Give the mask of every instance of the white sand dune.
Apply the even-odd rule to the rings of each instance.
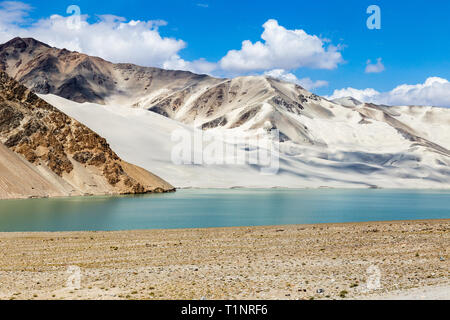
[[[450,188],[450,159],[444,146],[448,146],[448,125],[448,110],[437,108],[433,117],[434,124],[420,125],[423,121],[407,119],[409,113],[403,112],[404,123],[382,110],[369,106],[357,110],[322,100],[322,104],[330,110],[323,110],[323,106],[308,106],[307,114],[281,113],[276,126],[283,131],[293,127],[306,126],[314,143],[302,143],[289,140],[280,144],[279,171],[273,175],[261,174],[262,166],[247,164],[242,165],[232,164],[204,164],[180,165],[172,162],[171,153],[178,142],[170,139],[174,130],[183,130],[192,134],[197,131],[194,127],[143,109],[116,105],[102,105],[91,103],[78,103],[53,95],[39,95],[43,99],[90,128],[107,139],[113,149],[124,160],[150,170],[177,187],[279,187],[302,188],[337,187],[355,188],[360,187],[407,188]],[[237,128],[218,127],[207,131],[218,138],[224,131],[240,138],[261,136],[268,140],[267,130],[249,125]],[[260,121],[268,121],[264,116],[274,111],[268,104],[260,110]],[[246,157],[253,155],[259,150],[245,149]],[[419,131],[425,132],[431,140],[423,140]],[[200,153],[205,150],[194,146],[194,153]],[[243,148],[239,139],[236,143],[239,149]],[[391,112],[400,112],[400,107]],[[360,124],[366,118],[368,123]],[[328,112],[332,112],[333,116],[329,117]],[[419,130],[411,129],[408,124]]]

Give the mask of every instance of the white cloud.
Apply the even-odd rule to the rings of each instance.
[[[98,56],[113,62],[130,62],[147,66],[163,66],[166,62],[177,58],[179,51],[186,47],[186,43],[182,40],[161,36],[157,28],[167,23],[161,20],[151,21],[144,21],[132,20],[127,22],[125,18],[108,15],[98,16],[98,21],[93,23],[87,22],[88,16],[80,15],[78,23],[72,16],[68,17],[54,15],[34,22],[28,26],[22,26],[21,22],[25,20],[30,9],[29,5],[19,2],[1,2],[0,7],[0,43],[6,42],[14,37],[32,37],[56,47],[79,51],[91,55]]]
[[[0,3],[0,24],[13,24],[20,23],[24,22],[27,16],[29,11],[31,10],[31,6],[27,4],[21,2],[11,1],[4,1]]]
[[[298,79],[289,71],[302,67],[333,69],[343,60],[337,47],[329,44],[329,40],[310,35],[302,30],[289,30],[279,25],[276,20],[270,19],[263,25],[264,29],[262,36],[263,42],[252,43],[248,40],[243,42],[243,47],[240,51],[231,50],[218,62],[209,62],[202,58],[192,61],[182,60],[180,53],[187,45],[183,40],[162,36],[159,31],[160,27],[167,25],[167,22],[160,20],[140,21],[112,15],[99,15],[94,23],[88,15],[72,16],[53,15],[36,21],[27,18],[32,9],[28,4],[14,1],[0,2],[0,44],[16,37],[32,37],[52,46],[80,52],[99,57],[112,62],[128,62],[140,65],[191,71],[196,73],[217,74],[222,76],[241,75],[278,69],[284,69],[279,78],[297,83],[306,88],[311,89],[327,85],[325,81],[314,81],[308,78]],[[197,3],[201,6],[207,3]]]
[[[284,71],[286,70],[280,69],[273,69],[273,70],[265,72],[264,74],[271,77],[279,79],[285,81],[295,83],[301,86],[307,90],[312,90],[321,87],[327,86],[329,82],[321,80],[314,81],[309,78],[308,77],[299,79],[294,74]]]
[[[336,99],[346,97],[352,97],[362,102],[376,102],[377,98],[380,94],[381,93],[375,90],[376,89],[369,88],[361,90],[349,87],[347,88],[346,88],[335,90],[331,96],[327,97],[329,99]]]
[[[202,58],[197,60],[191,61],[187,61],[183,59],[177,55],[174,55],[161,66],[165,69],[190,71],[195,73],[206,74],[211,74],[217,68],[217,64],[209,62]]]
[[[371,60],[368,60],[366,64],[367,64],[365,70],[366,73],[380,73],[384,71],[385,70],[385,66],[383,65],[382,60],[381,58],[378,58],[376,63],[374,64],[371,63]]]
[[[423,84],[409,85],[405,84],[398,86],[392,90],[387,92],[379,92],[370,88],[362,90],[351,88],[346,88],[334,91],[333,95],[327,98],[332,99],[351,96],[358,100],[365,102],[370,102],[379,104],[394,105],[424,105],[431,106],[450,107],[450,82],[446,79],[435,77],[430,77]]]
[[[224,70],[232,72],[241,72],[264,71],[274,69],[279,69],[292,70],[302,67],[306,67],[322,69],[335,69],[337,65],[343,61],[341,54],[335,46],[331,45],[325,46],[325,44],[328,40],[320,38],[314,35],[309,35],[303,30],[289,30],[278,24],[277,20],[270,19],[263,25],[264,31],[261,36],[264,42],[258,41],[254,43],[248,40],[242,41],[242,48],[239,50],[231,50],[227,54],[220,62],[220,66]]]

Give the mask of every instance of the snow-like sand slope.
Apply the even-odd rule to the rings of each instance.
[[[371,116],[369,123],[361,125],[361,115],[357,111],[333,104],[334,117],[328,120],[324,117],[310,117],[290,113],[282,115],[294,124],[308,126],[308,131],[316,141],[322,140],[324,144],[299,144],[289,141],[280,144],[279,169],[275,175],[260,171],[268,165],[242,164],[214,164],[208,165],[200,162],[188,165],[177,164],[172,161],[172,151],[179,145],[179,141],[172,141],[172,133],[188,133],[193,136],[195,131],[201,132],[190,126],[143,109],[110,105],[106,106],[90,103],[79,104],[54,95],[39,95],[45,100],[70,116],[81,122],[107,139],[113,149],[124,160],[150,170],[177,187],[290,187],[294,188],[345,187],[422,188],[450,188],[450,161],[448,155],[436,152],[420,144],[415,145],[382,119],[376,120],[376,109]],[[269,141],[267,131],[261,128],[252,130],[240,128],[230,129],[217,128],[207,131],[219,141],[223,132],[231,133],[240,139],[227,145],[224,149],[235,146],[248,157],[255,156],[258,150],[241,144],[245,137],[263,137],[262,141]],[[194,152],[197,156],[206,150],[194,145]],[[444,137],[437,132],[430,135],[447,143]],[[276,161],[271,161],[272,167],[277,165]],[[232,156],[226,160],[234,160]],[[423,130],[430,131],[423,126]]]

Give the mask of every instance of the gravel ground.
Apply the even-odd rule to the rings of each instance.
[[[110,232],[29,233],[0,233],[0,299],[295,299],[376,299],[427,298],[450,299],[450,273],[448,251],[450,243],[450,220],[380,222],[341,224],[299,225],[268,227],[247,227],[212,229],[154,230]]]

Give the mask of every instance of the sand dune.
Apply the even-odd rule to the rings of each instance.
[[[150,170],[179,187],[309,187],[314,188],[325,187],[350,187],[423,188],[450,188],[449,157],[430,147],[418,144],[407,139],[389,124],[373,119],[370,126],[364,127],[359,124],[361,117],[351,110],[337,106],[333,109],[336,115],[333,120],[299,116],[318,139],[324,140],[325,145],[315,145],[303,144],[286,141],[280,144],[279,171],[274,175],[261,175],[261,166],[250,164],[194,164],[180,165],[172,162],[172,151],[177,142],[172,140],[172,133],[178,130],[189,133],[193,137],[195,132],[204,132],[191,126],[143,109],[110,105],[106,106],[90,103],[81,104],[52,95],[40,95],[48,102],[107,138],[113,148],[124,160]],[[224,132],[229,133],[240,138],[260,136],[269,140],[264,129],[246,130],[217,128],[206,132],[220,141]],[[205,151],[201,146],[194,148],[194,153],[201,154]],[[247,158],[259,150],[244,150]],[[238,141],[232,147],[244,148]]]

